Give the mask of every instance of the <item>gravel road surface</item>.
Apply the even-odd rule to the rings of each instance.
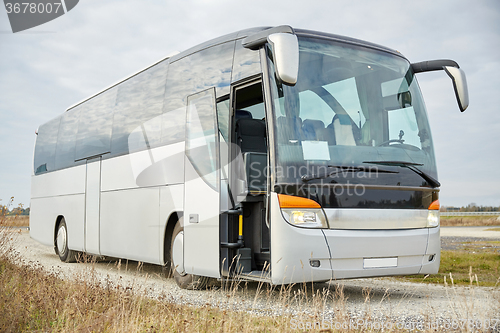
[[[441,227],[441,232],[440,230],[441,237],[465,237],[486,238],[492,238],[500,240],[500,226],[490,226],[482,227],[473,226],[469,227]]]
[[[270,285],[254,283],[240,283],[238,290],[228,282],[225,286],[216,286],[212,290],[196,291],[180,290],[172,279],[162,277],[162,267],[129,261],[103,261],[91,263],[66,264],[60,261],[53,248],[42,245],[30,238],[27,230],[12,230],[14,251],[18,253],[18,261],[31,266],[38,266],[65,279],[72,280],[84,277],[92,279],[97,283],[109,283],[128,287],[149,297],[166,299],[177,303],[197,306],[210,305],[222,308],[247,311],[262,315],[275,315],[290,314],[295,318],[290,327],[307,328],[307,321],[327,321],[344,326],[348,323],[369,323],[377,325],[389,322],[411,328],[414,323],[440,321],[441,326],[452,321],[474,320],[484,323],[496,323],[496,319],[500,319],[500,288],[443,286],[403,282],[390,278],[379,278],[348,280],[317,284],[313,286],[330,294],[329,298],[311,297],[311,289],[308,290],[309,301],[304,300],[304,288],[297,286],[289,287],[288,300],[284,302],[279,286],[269,292]],[[442,228],[443,240],[459,237]],[[496,327],[500,332],[500,321]],[[468,231],[464,235],[471,236]]]

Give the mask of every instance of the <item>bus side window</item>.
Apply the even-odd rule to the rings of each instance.
[[[229,98],[227,98],[217,103],[217,113],[219,130],[225,141],[228,142],[229,132],[229,108],[230,104],[229,102]]]
[[[200,177],[210,186],[214,189],[218,190],[217,177],[217,143],[214,104],[215,106],[215,98],[214,89],[211,89],[189,96],[188,101],[186,135],[186,155],[189,159]]]
[[[118,91],[114,115],[111,149],[111,155],[116,156],[150,148],[160,144],[161,130],[161,116],[163,108],[163,102],[168,65],[168,61],[164,61],[135,76],[120,85]],[[139,130],[140,136],[134,135]],[[147,145],[140,144],[147,141]]]
[[[110,152],[111,137],[114,106],[116,102],[117,87],[115,87],[102,93],[83,104],[80,113],[77,138],[76,143],[76,149],[75,160],[79,160],[94,156],[105,154]]]
[[[236,42],[234,55],[234,59],[232,73],[231,82],[236,82],[242,79],[262,72],[259,54],[259,51],[247,49],[249,48],[243,48],[241,40]]]
[[[82,106],[78,106],[64,113],[62,117],[57,138],[57,146],[55,160],[55,169],[61,169],[75,165],[75,152],[76,138],[80,113]]]
[[[62,117],[59,117],[41,126],[38,131],[34,156],[34,170],[35,174],[38,174],[49,171],[54,171],[55,167],[56,141],[60,123]]]
[[[234,40],[202,50],[180,59],[172,58],[169,67],[164,96],[162,124],[162,134],[161,143],[166,144],[184,140],[185,126],[181,125],[185,122],[185,118],[187,99],[188,96],[215,86],[216,96],[223,96],[229,93],[229,84],[231,77],[231,68],[234,50]]]

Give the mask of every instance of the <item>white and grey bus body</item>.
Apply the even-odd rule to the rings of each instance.
[[[279,73],[273,70],[281,42],[268,37],[274,34],[305,36],[300,50],[307,49],[307,38],[320,38],[351,47],[365,48],[405,59],[395,51],[361,41],[320,33],[279,27],[271,29],[258,28],[227,35],[163,60],[71,107],[63,115],[39,127],[35,152],[31,199],[30,234],[33,239],[56,248],[62,220],[66,225],[67,246],[70,250],[166,265],[174,259],[173,268],[178,276],[193,277],[231,278],[236,275],[252,280],[263,280],[276,284],[375,276],[437,273],[440,259],[439,220],[434,205],[439,195],[430,136],[421,139],[421,151],[430,151],[430,176],[406,169],[422,166],[416,152],[406,152],[413,164],[393,164],[379,160],[375,161],[384,168],[381,183],[354,184],[334,182],[317,183],[318,166],[325,166],[326,146],[332,155],[353,144],[329,143],[318,134],[329,131],[326,126],[314,133],[315,139],[306,138],[309,124],[318,124],[318,119],[300,119],[300,139],[288,138],[285,144],[279,143],[291,122],[279,116],[279,108],[291,98],[284,78],[282,88]],[[303,173],[295,184],[277,173],[283,162],[307,155],[314,140],[320,146],[307,161],[309,176]],[[363,184],[363,194],[352,200],[346,191],[340,194],[335,189],[356,189]],[[440,67],[431,61],[428,67],[418,67],[414,72],[440,69],[451,64],[447,61]],[[384,148],[376,148],[366,161],[356,161],[355,166],[384,154]],[[466,84],[447,72],[454,80],[456,91]],[[371,136],[369,145],[356,141],[359,145],[372,150],[376,141]],[[309,225],[311,210],[314,218],[323,221],[321,225]],[[401,183],[391,183],[393,174],[402,175]],[[409,91],[398,92],[398,99],[408,99]],[[344,130],[334,118],[330,127]],[[299,76],[296,90],[305,85]],[[329,97],[317,93],[327,104]],[[284,146],[291,156],[284,156]],[[342,108],[334,113],[346,114]],[[287,116],[291,109],[283,109]]]

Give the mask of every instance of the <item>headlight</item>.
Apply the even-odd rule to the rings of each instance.
[[[310,228],[328,228],[328,226],[325,215],[321,209],[300,209],[302,210],[294,209],[282,209],[283,215],[287,221],[293,225],[301,227]]]
[[[306,198],[279,194],[278,197],[281,209],[284,217],[286,221],[293,225],[306,228],[328,228],[328,225],[326,217],[320,205],[316,201]]]
[[[428,210],[427,225],[428,228],[436,227],[439,226],[440,222],[440,214],[439,210]]]
[[[427,226],[428,228],[437,227],[439,226],[440,222],[440,205],[439,200],[434,200],[430,205],[428,209]]]

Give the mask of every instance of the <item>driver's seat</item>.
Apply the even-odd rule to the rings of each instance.
[[[354,131],[359,130],[357,127],[352,121],[349,115],[345,114],[336,114],[333,119],[331,124],[328,126],[334,129],[336,145],[356,146],[357,144],[355,137],[356,137]]]

